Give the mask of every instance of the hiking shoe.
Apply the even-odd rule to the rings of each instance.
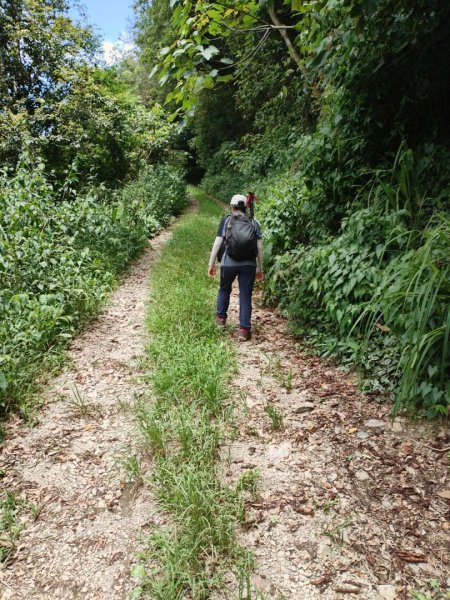
[[[220,327],[224,327],[226,323],[226,318],[222,317],[218,315],[216,317],[216,325]]]
[[[251,333],[249,329],[241,328],[240,328],[238,333],[238,337],[240,341],[248,341],[251,337]]]

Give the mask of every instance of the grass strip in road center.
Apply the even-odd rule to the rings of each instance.
[[[134,590],[134,597],[146,597],[155,600],[201,599],[211,597],[212,590],[223,588],[222,573],[231,569],[236,574],[240,597],[247,588],[252,558],[236,541],[235,528],[244,519],[244,508],[239,484],[234,490],[222,483],[217,460],[218,448],[232,413],[232,404],[229,397],[228,382],[237,367],[232,344],[217,329],[213,319],[217,282],[206,277],[209,251],[222,210],[199,190],[194,191],[199,203],[199,211],[183,217],[153,270],[151,281],[151,301],[148,320],[151,333],[149,349],[151,371],[149,375],[152,396],[136,404],[136,413],[140,426],[154,455],[153,478],[160,507],[171,516],[172,526],[153,532],[149,538],[141,563],[133,572],[140,577],[140,585]]]

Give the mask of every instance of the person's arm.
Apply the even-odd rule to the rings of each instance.
[[[217,258],[221,245],[222,245],[223,237],[219,236],[217,236],[214,242],[211,252],[209,261],[208,274],[209,276],[213,277],[215,274],[216,267],[215,266],[215,262]]]
[[[264,277],[263,272],[263,252],[262,239],[257,239],[257,278],[260,282]]]

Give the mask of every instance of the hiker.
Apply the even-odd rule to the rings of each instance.
[[[246,196],[238,194],[231,197],[230,208],[230,215],[223,217],[219,225],[216,238],[210,256],[208,274],[212,278],[216,272],[215,262],[217,257],[221,263],[220,274],[220,286],[218,291],[216,323],[220,326],[225,326],[233,282],[237,276],[239,285],[239,339],[245,341],[250,339],[251,333],[252,294],[255,280],[263,281],[263,262],[262,239],[260,228],[257,221],[246,216],[247,200]]]

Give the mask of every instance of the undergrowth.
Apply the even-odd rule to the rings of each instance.
[[[68,194],[69,200],[61,200],[61,191],[54,186],[45,172],[45,165],[25,154],[15,174],[0,173],[0,415],[12,409],[27,413],[30,394],[35,390],[37,379],[60,362],[62,350],[73,335],[99,308],[114,285],[118,275],[144,247],[148,239],[169,222],[171,215],[178,213],[186,204],[185,186],[180,172],[168,165],[146,166],[138,179],[113,193],[98,189],[79,197],[75,192]]]
[[[335,235],[307,239],[311,228],[295,226],[290,234],[285,227],[288,223],[280,208],[277,196],[273,193],[264,207],[263,224],[268,230],[270,258],[266,291],[266,298],[278,301],[292,321],[292,331],[303,336],[321,355],[337,357],[340,362],[358,367],[362,371],[364,391],[390,396],[394,403],[394,412],[400,409],[412,409],[429,417],[448,416],[450,397],[449,371],[450,367],[450,265],[449,261],[450,235],[450,222],[445,212],[436,210],[437,201],[425,197],[416,176],[417,165],[413,153],[402,145],[391,169],[371,172],[371,183],[360,189]],[[294,198],[295,186],[290,178],[291,188],[285,202],[294,206],[296,202],[305,209],[307,203],[300,183]]]
[[[187,597],[197,599],[209,598],[213,589],[222,586],[221,575],[225,569],[232,569],[236,574],[242,596],[245,587],[248,593],[252,557],[237,544],[235,526],[244,519],[244,510],[240,489],[229,488],[221,482],[216,462],[218,447],[224,433],[224,425],[231,418],[232,408],[226,383],[236,367],[235,358],[232,347],[215,326],[213,315],[217,284],[206,277],[207,259],[217,220],[221,215],[221,209],[200,192],[195,192],[200,204],[199,213],[185,216],[173,234],[152,274],[150,310],[148,320],[152,339],[148,349],[151,368],[148,378],[151,383],[152,395],[136,404],[136,415],[141,429],[154,455],[154,481],[160,507],[172,516],[172,525],[153,532],[134,572],[140,581],[133,594],[135,598],[146,597],[155,600],[176,600]]]

